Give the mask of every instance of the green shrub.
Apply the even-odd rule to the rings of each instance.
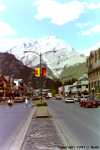
[[[27,97],[31,97],[32,96],[32,92],[27,92],[26,95]]]
[[[97,94],[96,97],[98,99],[100,99],[100,94]]]

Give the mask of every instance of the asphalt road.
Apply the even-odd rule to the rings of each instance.
[[[80,148],[80,150],[83,149],[91,150],[93,149],[100,150],[100,107],[98,108],[81,108],[78,103],[72,104],[74,103],[65,103],[64,101],[56,100],[54,101],[48,101],[49,107],[50,110],[52,111],[56,125],[58,126],[62,133],[64,139],[66,143],[66,145],[68,145],[72,146],[75,150]]]
[[[32,109],[32,107],[28,106],[27,106],[23,103],[18,104],[18,103],[10,107],[6,104],[7,105],[0,105],[0,150],[2,150],[7,149],[5,150],[9,149],[7,148],[11,142],[13,142],[18,133],[18,132],[25,122],[25,121],[28,117]]]

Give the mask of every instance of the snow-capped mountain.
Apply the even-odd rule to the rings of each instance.
[[[41,52],[42,56],[42,63],[48,64],[47,65],[54,73],[54,74],[58,75],[63,69],[65,65],[69,66],[77,63],[81,63],[86,61],[86,56],[82,55],[78,53],[69,45],[65,43],[64,42],[64,41],[54,36],[50,36],[41,39],[35,40],[28,40],[19,45],[14,47],[10,49],[10,52],[13,54],[26,65],[30,67],[34,66],[38,64],[39,64],[40,58],[34,53],[38,53],[40,55]],[[32,51],[33,52],[28,52],[28,51]],[[26,53],[24,52],[27,51]]]

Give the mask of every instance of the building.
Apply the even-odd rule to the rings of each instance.
[[[94,51],[91,51],[89,57],[87,59],[88,73],[89,85],[89,89],[90,93],[94,94],[92,93],[99,94],[100,92],[100,48]]]
[[[14,79],[14,85],[16,86],[13,86],[15,96],[23,96],[27,94],[25,93],[27,93],[29,89],[27,85],[26,87],[26,85],[23,81],[23,79]]]
[[[1,74],[0,75],[0,97],[4,97],[9,95],[10,92],[11,94],[11,81],[9,76],[5,76]]]
[[[15,79],[15,81],[12,77],[3,75],[4,74],[0,74],[0,98],[1,102],[2,100],[6,100],[4,99],[8,97],[13,97],[17,95],[17,96],[21,96],[25,95],[27,91],[26,86],[22,81],[22,79]]]
[[[78,82],[80,90],[80,93],[83,94],[88,94],[89,90],[88,86],[89,82],[88,79],[88,75],[86,74],[84,74],[79,78]]]
[[[89,90],[88,89],[88,75],[86,74],[82,75],[78,80],[78,81],[75,82],[71,85],[66,85],[64,86],[65,92],[67,95],[74,95],[72,96],[79,95],[84,95],[88,94]]]

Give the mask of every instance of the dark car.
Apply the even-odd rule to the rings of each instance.
[[[100,100],[96,100],[98,106],[100,106]]]

